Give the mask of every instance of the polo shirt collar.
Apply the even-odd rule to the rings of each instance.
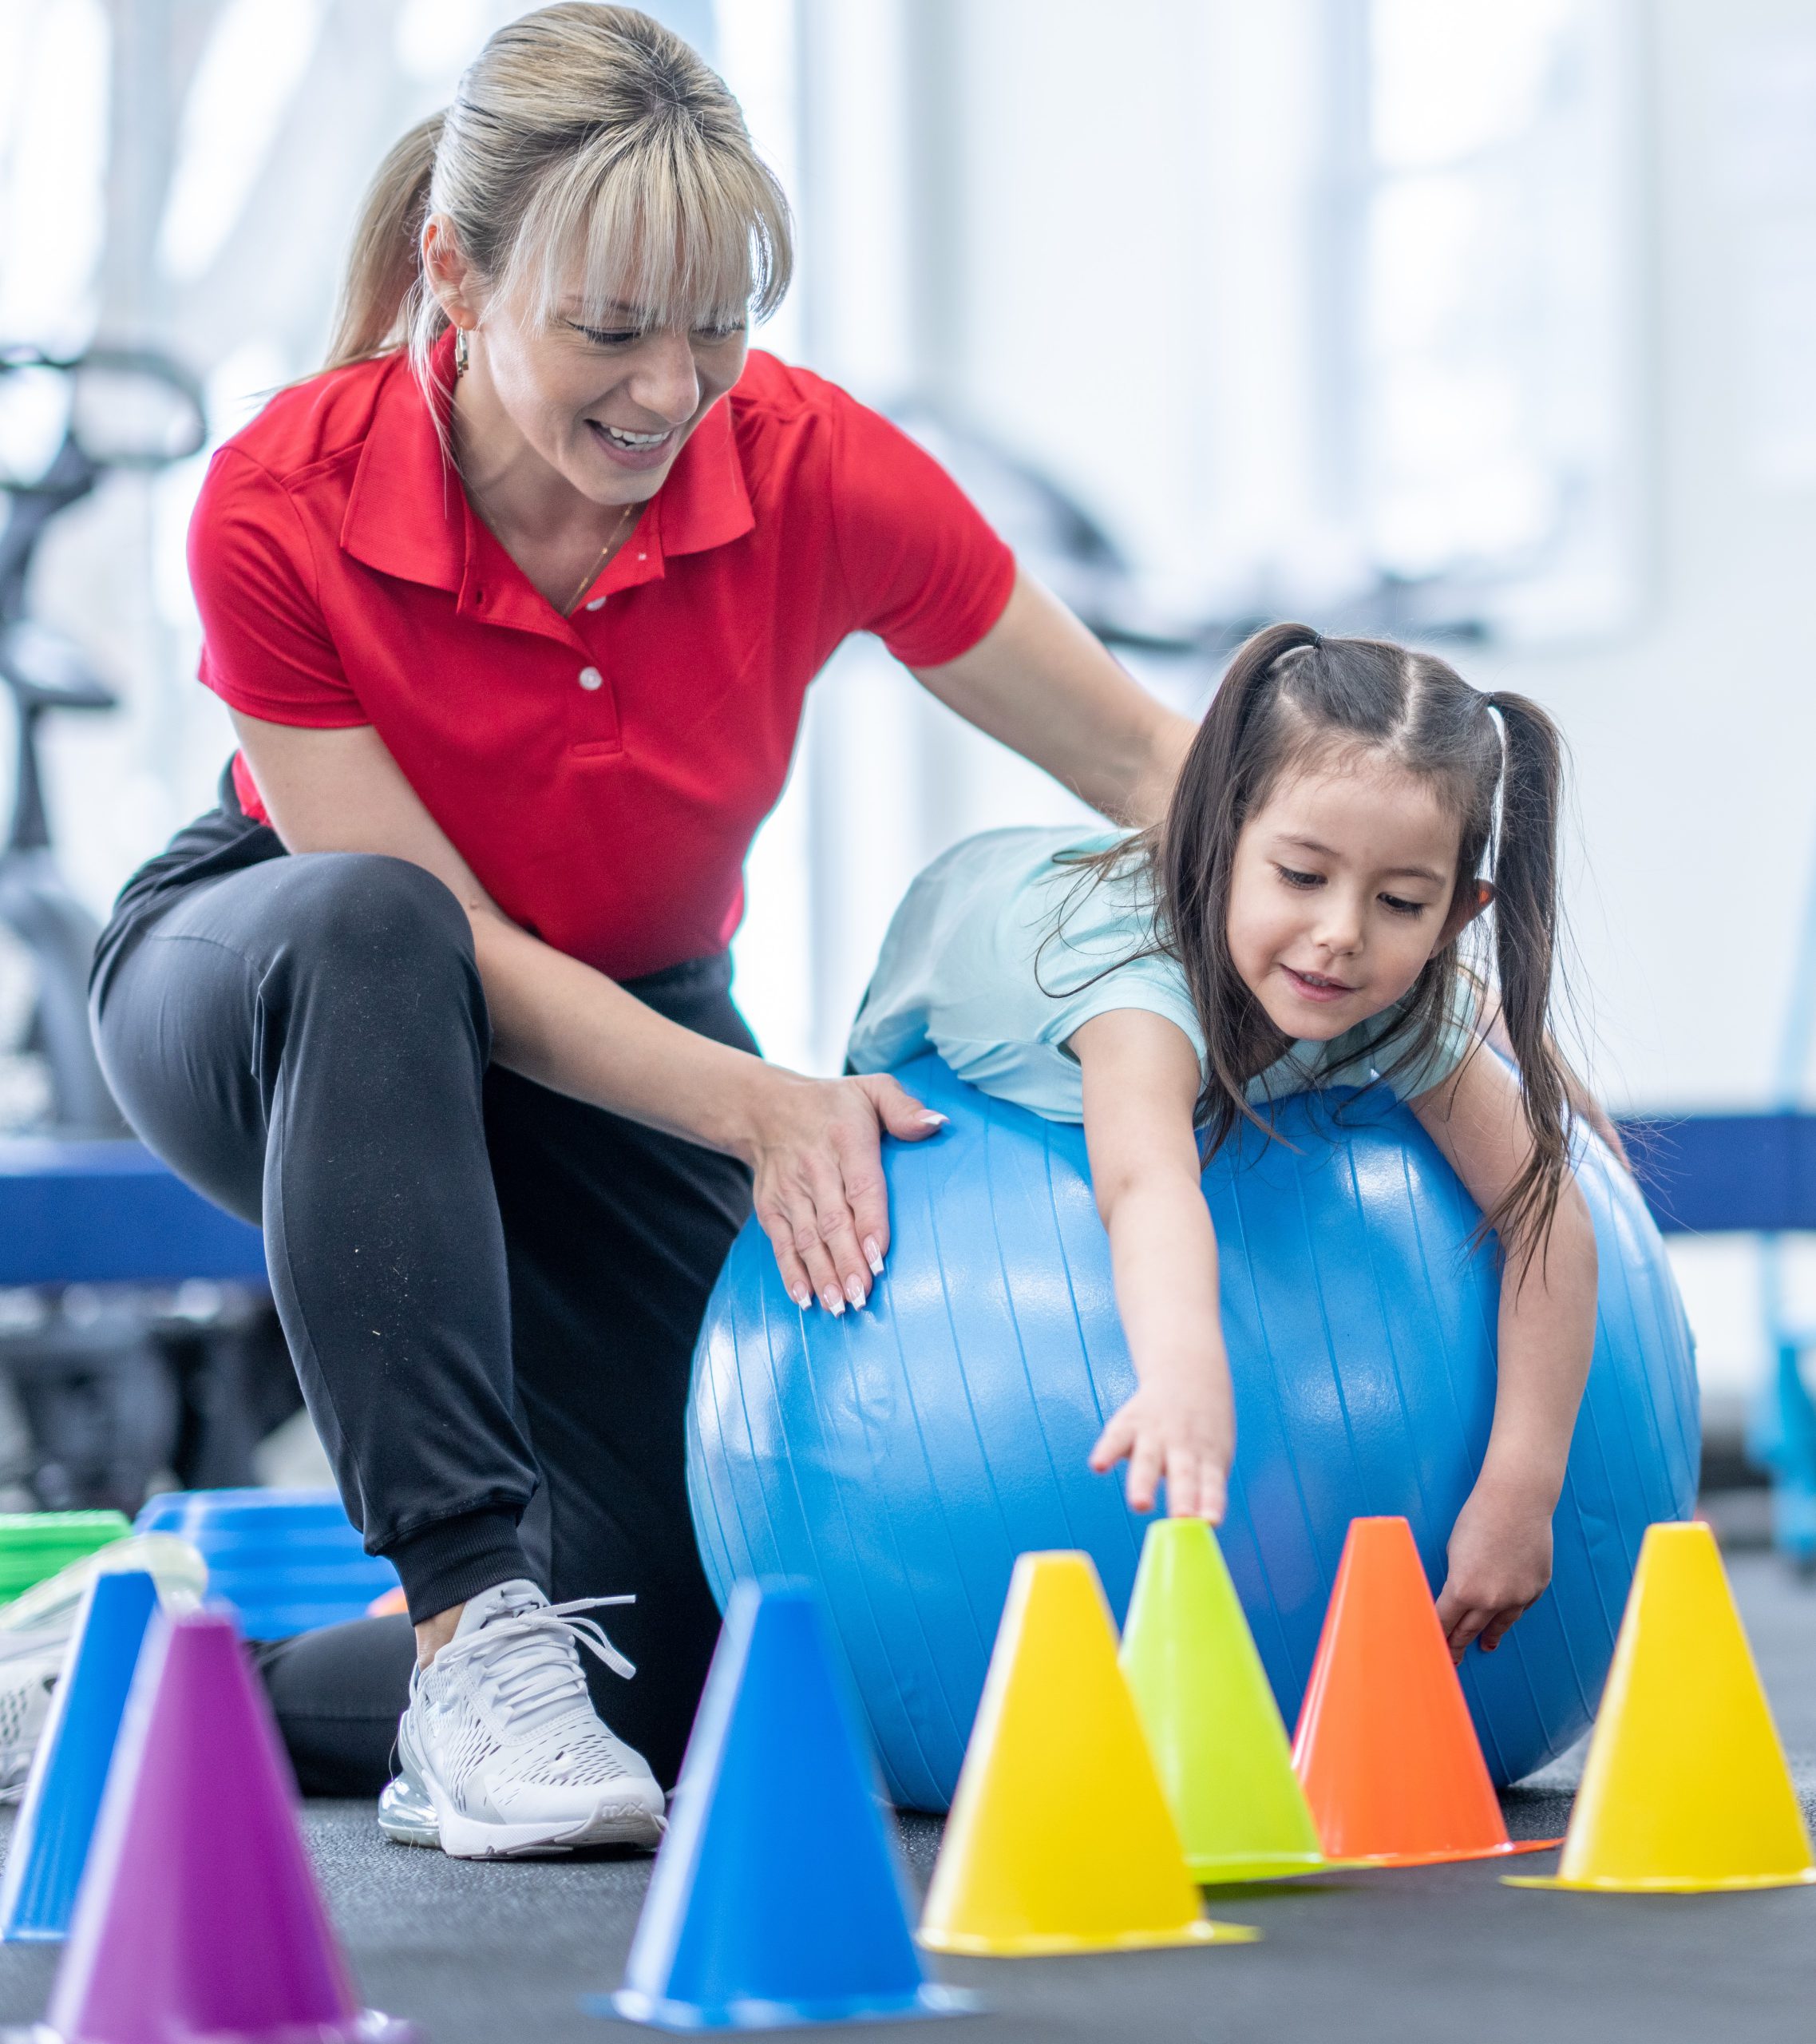
[[[452,592],[460,588],[468,549],[465,523],[471,513],[458,477],[444,451],[433,416],[406,351],[392,357],[378,381],[372,414],[356,467],[340,531],[342,550],[379,572]],[[431,367],[434,382],[452,389],[452,330],[433,352]]]
[[[458,594],[467,608],[477,562],[485,551],[485,533],[442,446],[429,406],[405,355],[399,353],[381,378],[342,521],[339,541],[346,553],[382,572]],[[662,577],[668,558],[726,545],[754,529],[755,521],[728,401],[721,399],[700,422],[599,586],[606,593]],[[438,341],[431,361],[434,382],[452,391],[452,330]],[[541,602],[524,580],[524,592]]]

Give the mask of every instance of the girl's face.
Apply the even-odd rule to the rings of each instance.
[[[1386,1010],[1410,990],[1424,965],[1476,911],[1450,914],[1460,846],[1460,824],[1439,806],[1429,784],[1374,760],[1286,776],[1243,827],[1236,847],[1228,905],[1228,940],[1233,965],[1276,1027],[1289,1038],[1329,1040]]]

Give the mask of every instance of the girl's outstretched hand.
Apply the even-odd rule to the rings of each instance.
[[[754,1172],[755,1210],[789,1294],[803,1309],[817,1300],[834,1317],[865,1302],[890,1245],[887,1193],[880,1161],[881,1132],[908,1141],[924,1139],[944,1125],[946,1117],[925,1107],[891,1076],[875,1074],[823,1081],[773,1068],[766,1076],[764,1097],[742,1151]]]
[[[1541,1595],[1550,1580],[1553,1558],[1552,1506],[1515,1487],[1498,1485],[1486,1478],[1478,1482],[1459,1513],[1448,1544],[1448,1576],[1437,1601],[1437,1613],[1454,1661],[1458,1662],[1473,1640],[1486,1652],[1493,1652],[1509,1628]]]
[[[1102,1474],[1126,1457],[1130,1464],[1126,1491],[1130,1508],[1144,1513],[1154,1509],[1158,1484],[1164,1479],[1169,1515],[1201,1517],[1213,1524],[1221,1523],[1226,1506],[1227,1477],[1234,1455],[1236,1424],[1227,1368],[1218,1357],[1214,1363],[1149,1370],[1138,1389],[1110,1418],[1090,1454],[1090,1468]]]

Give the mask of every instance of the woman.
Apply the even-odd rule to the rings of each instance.
[[[804,1311],[861,1304],[889,1246],[879,1131],[918,1140],[936,1121],[885,1076],[818,1081],[763,1064],[728,993],[745,851],[785,780],[806,683],[849,632],[873,630],[939,698],[1122,819],[1153,820],[1189,737],[1037,586],[932,461],[843,392],[746,348],[746,322],[780,299],[791,263],[787,208],[721,82],[680,41],[631,10],[578,2],[543,8],[492,39],[447,111],[409,134],[382,168],[358,233],[327,370],[281,394],[216,456],[191,529],[205,680],[230,706],[239,743],[220,802],[125,888],[97,957],[93,1011],[105,1067],[134,1127],[186,1179],[265,1229],[274,1292],[314,1417],[366,1544],[396,1563],[414,1632],[383,1621],[292,1643],[267,1671],[306,1785],[368,1786],[409,1691],[382,1820],[392,1835],[477,1856],[655,1838],[717,1627],[686,1507],[682,1425],[691,1348],[707,1291],[751,1199]],[[578,1650],[630,1674],[597,1626],[558,1600],[635,1599],[613,1623],[640,1669],[596,1717]]]

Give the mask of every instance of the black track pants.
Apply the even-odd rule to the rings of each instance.
[[[597,1693],[607,1720],[671,1781],[717,1630],[685,1503],[682,1424],[690,1355],[708,1290],[750,1201],[748,1173],[735,1161],[650,1131],[489,1064],[489,1027],[465,916],[449,890],[419,867],[378,854],[286,854],[275,833],[243,817],[224,784],[224,801],[128,884],[97,953],[92,1014],[104,1068],[133,1128],[182,1178],[264,1231],[273,1293],[311,1411],[368,1548],[394,1559],[417,1618],[519,1575],[539,1580],[555,1599],[634,1592],[635,1605],[600,1615],[639,1671],[628,1684],[607,1675]],[[301,1724],[395,1722],[408,1670],[394,1649],[339,1641],[286,1648],[273,1697]],[[755,1047],[729,997],[729,961],[714,957],[628,984],[645,1003],[692,1030],[748,1050]]]

